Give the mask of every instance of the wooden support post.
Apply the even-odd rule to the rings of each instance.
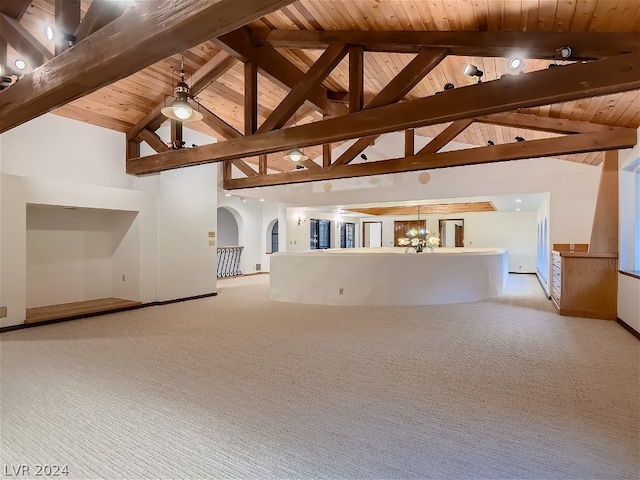
[[[245,104],[244,110],[245,118],[245,135],[251,135],[257,131],[257,108],[258,102],[257,79],[257,65],[253,62],[247,62],[244,67],[244,82]]]
[[[329,167],[331,164],[331,144],[323,144],[323,167]]]
[[[172,145],[174,149],[182,148],[183,138],[183,122],[171,119],[171,139]]]
[[[267,155],[260,155],[259,158],[259,175],[263,175],[267,173]]]
[[[223,181],[231,180],[233,178],[232,173],[232,161],[225,161],[223,164]]]
[[[606,151],[604,161],[602,167],[597,199],[592,228],[589,250],[590,253],[618,253],[618,223],[619,197],[618,192],[619,188],[618,181],[618,150]]]
[[[127,160],[140,157],[140,142],[134,139],[127,140],[126,156]]]
[[[350,113],[358,112],[364,107],[364,65],[363,58],[364,50],[362,46],[354,45],[349,48],[349,105]]]
[[[414,129],[407,129],[409,130],[405,130],[405,157],[409,156],[413,156],[415,152],[414,141],[415,137],[414,133]]]

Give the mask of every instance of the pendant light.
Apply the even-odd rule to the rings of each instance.
[[[184,58],[182,56],[180,73],[181,79],[177,84],[174,91],[174,96],[175,100],[169,105],[162,108],[161,112],[167,118],[183,122],[189,122],[202,120],[203,115],[190,104],[188,100],[193,99],[190,93],[189,87],[185,81]]]
[[[288,151],[283,157],[285,160],[289,160],[295,162],[304,161],[310,158],[306,155],[305,155],[304,151],[298,148],[295,148]],[[294,115],[294,127],[298,126],[297,125],[297,111]]]

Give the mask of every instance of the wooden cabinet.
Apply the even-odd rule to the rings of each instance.
[[[615,320],[617,316],[617,261],[618,255],[614,253],[590,253],[586,251],[568,250],[552,250],[552,275],[551,296],[561,315],[607,319]]]

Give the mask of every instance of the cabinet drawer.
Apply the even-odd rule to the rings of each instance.
[[[552,283],[553,288],[555,289],[559,292],[561,292],[561,281],[560,277],[553,276]]]

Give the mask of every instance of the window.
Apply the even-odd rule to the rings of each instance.
[[[279,241],[278,232],[278,221],[276,221],[273,226],[271,230],[271,252],[274,253],[278,252],[278,245]]]
[[[355,248],[355,223],[345,223],[340,224],[340,248]]]
[[[326,220],[310,219],[310,249],[326,249],[330,248],[330,221]]]

